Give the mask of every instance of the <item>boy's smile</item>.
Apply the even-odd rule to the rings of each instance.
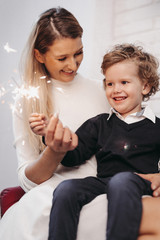
[[[120,62],[113,65],[107,69],[105,73],[106,83],[106,95],[110,105],[124,117],[125,117],[132,113],[137,112],[141,110],[141,104],[143,99],[143,95],[147,94],[148,93],[150,89],[146,86],[145,81],[140,80],[138,74],[138,70],[137,66],[135,62],[129,60],[125,60],[125,61]]]

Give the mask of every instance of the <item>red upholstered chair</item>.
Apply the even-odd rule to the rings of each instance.
[[[7,209],[15,203],[23,196],[25,192],[24,191],[21,187],[17,186],[18,187],[12,187],[4,189],[0,194],[0,198],[1,210],[1,217],[2,217]]]

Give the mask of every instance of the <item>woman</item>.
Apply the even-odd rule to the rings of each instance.
[[[93,81],[89,81],[76,73],[80,65],[83,57],[83,47],[81,39],[82,35],[82,29],[77,21],[71,13],[64,9],[59,8],[57,9],[51,9],[42,14],[34,28],[30,36],[27,47],[25,49],[26,55],[23,74],[24,86],[27,91],[20,91],[21,95],[16,102],[16,107],[13,113],[13,123],[15,138],[15,143],[18,159],[18,174],[20,185],[27,192],[21,200],[10,208],[3,217],[0,223],[0,239],[10,240],[25,239],[43,240],[48,238],[48,228],[49,216],[52,199],[52,193],[55,188],[62,180],[70,178],[84,177],[90,175],[95,176],[96,172],[95,160],[90,161],[78,168],[66,169],[59,164],[59,159],[54,157],[54,153],[52,150],[52,139],[48,135],[48,146],[45,148],[41,138],[36,136],[30,131],[28,121],[29,117],[32,112],[42,113],[49,118],[51,114],[57,112],[64,125],[71,127],[73,132],[87,119],[100,113],[107,111],[107,105],[104,94]],[[105,239],[106,214],[106,195],[101,195],[89,204],[84,207],[81,213],[77,240],[83,240],[87,239],[98,240]],[[33,94],[33,90],[38,92],[38,96]]]
[[[43,13],[34,28],[29,38],[25,51],[26,57],[22,56],[24,69],[22,73],[24,86],[20,91],[20,96],[17,97],[15,109],[13,113],[13,126],[15,138],[15,144],[18,160],[18,176],[21,187],[27,192],[21,200],[10,208],[3,217],[0,224],[0,239],[10,240],[25,239],[41,239],[43,240],[48,238],[48,228],[49,216],[52,200],[52,194],[55,187],[64,179],[71,178],[83,177],[96,174],[95,158],[78,168],[67,169],[59,165],[59,159],[54,157],[54,152],[51,147],[52,143],[47,147],[42,143],[42,139],[33,134],[30,129],[28,120],[31,113],[36,112],[45,114],[48,118],[57,111],[62,121],[65,126],[71,126],[73,132],[87,119],[102,112],[106,112],[108,107],[103,90],[99,84],[84,78],[76,73],[79,67],[83,58],[82,29],[78,22],[72,14],[63,8],[53,8]],[[102,202],[104,201],[104,208],[106,205],[106,196],[101,196],[84,209],[84,213],[82,214],[79,229],[78,239],[82,240],[87,239],[103,239],[103,234],[105,234],[105,223],[103,232],[103,224],[106,220],[106,215],[103,214],[104,210]],[[97,209],[94,217],[92,209],[93,207]],[[100,225],[96,222],[101,218]],[[96,229],[93,232],[92,228]]]

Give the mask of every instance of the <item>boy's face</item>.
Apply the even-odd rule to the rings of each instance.
[[[120,62],[113,65],[107,69],[105,73],[106,85],[106,95],[110,105],[124,117],[132,113],[137,112],[141,110],[141,104],[143,97],[143,95],[147,94],[150,90],[150,88],[148,84],[144,83],[139,79],[138,74],[138,69],[135,63],[131,61],[127,60]]]

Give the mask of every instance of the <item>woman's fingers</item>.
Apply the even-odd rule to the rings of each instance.
[[[62,150],[61,147],[63,143],[64,129],[62,123],[59,121],[57,124],[54,134],[54,138],[53,142],[55,150],[56,151],[60,151]]]
[[[63,126],[61,122],[60,121],[57,125],[57,126],[54,137],[54,146],[56,150],[56,151],[61,152],[66,152],[74,149],[78,144],[78,138],[76,134],[75,133],[71,133],[73,132],[68,128],[67,127],[63,128]]]
[[[56,152],[63,152],[63,153],[74,149],[78,144],[78,138],[76,134],[72,132],[69,128],[66,127],[64,128],[62,123],[59,121],[58,117],[52,117],[47,127],[45,139],[46,144],[50,147]]]
[[[35,133],[37,133],[43,129],[44,129],[44,125],[39,125],[35,127],[31,130]]]
[[[70,144],[71,134],[71,130],[70,132],[69,128],[65,127],[64,129],[63,127],[63,135],[61,144],[61,148],[65,150],[64,151],[66,150],[67,152],[68,147]]]
[[[40,121],[43,121],[41,120],[46,121],[47,120],[45,115],[44,114],[32,113],[29,118],[29,123]]]
[[[65,127],[67,128],[64,128],[63,137],[62,146],[61,146],[64,151],[67,151],[72,150],[77,146],[78,142],[78,138],[76,134],[72,132],[69,128]]]
[[[50,146],[52,143],[53,145],[54,136],[56,127],[59,120],[58,117],[51,117],[50,121],[49,122],[47,127],[46,132],[45,140],[46,144]]]
[[[38,122],[37,120],[36,122],[32,122],[30,123],[30,127],[33,131],[33,129],[42,128],[45,126],[46,126],[44,121],[40,121]]]
[[[153,196],[158,197],[160,196],[160,175],[159,173],[156,173],[152,174],[138,174],[138,175],[147,180],[151,182],[151,187],[153,191]]]
[[[157,189],[153,191],[153,196],[156,197],[160,197],[160,187],[157,188]]]
[[[41,114],[36,113],[31,113],[30,117],[37,117]]]
[[[70,146],[70,150],[73,150],[77,147],[78,143],[78,136],[74,133],[73,132],[71,138],[72,140]]]
[[[160,175],[158,172],[158,175],[157,173],[155,177],[153,177],[151,187],[153,191],[153,196],[158,197],[160,196]]]

